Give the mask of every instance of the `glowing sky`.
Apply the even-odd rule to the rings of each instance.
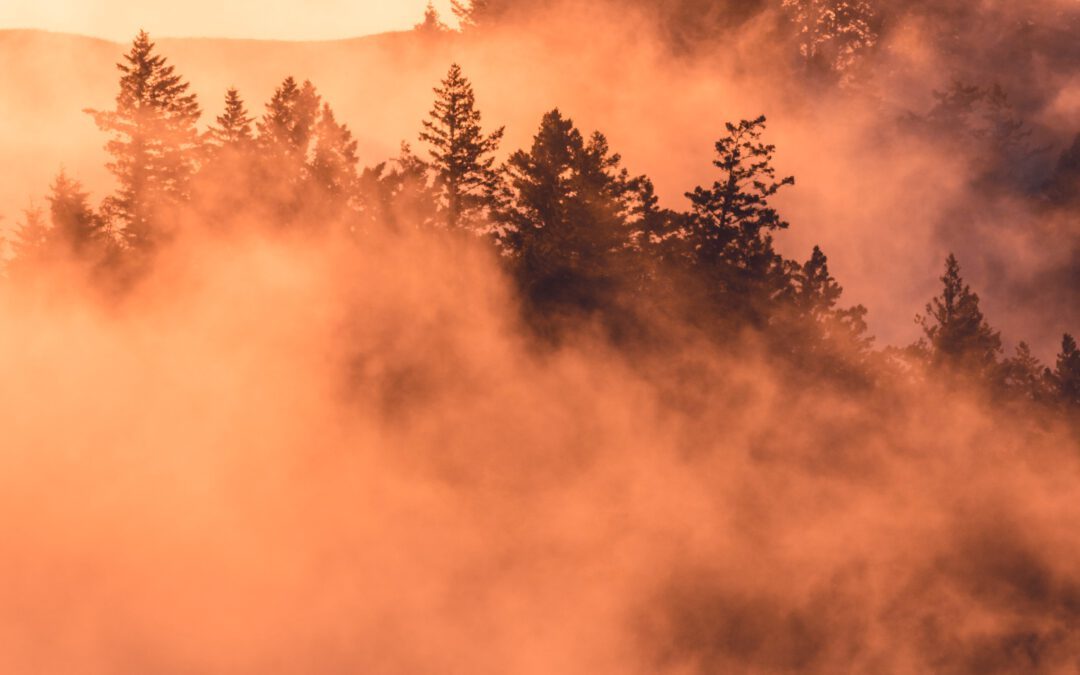
[[[0,0],[0,28],[33,28],[84,34],[116,40],[126,40],[141,27],[158,36],[181,37],[193,36],[307,40],[340,38],[409,28],[420,20],[427,0]],[[449,19],[449,0],[435,0],[436,7]]]

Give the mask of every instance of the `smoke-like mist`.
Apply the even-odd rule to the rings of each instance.
[[[963,392],[922,385],[853,399],[840,392],[801,390],[745,348],[736,361],[688,335],[683,347],[635,363],[585,335],[552,352],[524,339],[498,268],[483,253],[450,241],[392,239],[358,251],[339,242],[285,245],[268,241],[190,242],[143,289],[120,308],[100,311],[74,292],[52,302],[6,299],[0,361],[3,380],[3,575],[8,581],[0,628],[5,672],[595,672],[1069,672],[1077,663],[1076,441],[1063,431],[1005,423]]]
[[[918,371],[858,389],[800,380],[751,335],[722,346],[666,316],[671,339],[653,349],[619,349],[588,321],[572,324],[556,347],[531,335],[505,269],[491,249],[442,232],[366,233],[365,237],[266,235],[255,222],[224,236],[192,221],[132,292],[115,297],[89,287],[79,270],[0,295],[0,623],[0,673],[321,673],[1071,673],[1080,669],[1080,448],[1069,422]],[[358,137],[362,163],[376,163],[413,138],[447,62],[458,59],[474,81],[487,124],[508,124],[504,151],[526,146],[542,113],[557,104],[583,129],[603,129],[632,171],[651,175],[665,204],[681,207],[682,192],[711,180],[712,145],[727,121],[767,113],[780,172],[799,181],[776,201],[791,225],[779,248],[801,259],[821,243],[850,303],[865,302],[881,342],[903,344],[916,337],[911,318],[936,291],[941,259],[960,246],[992,319],[1011,340],[1030,339],[1047,352],[1063,330],[1076,327],[1077,216],[1022,194],[991,194],[970,180],[977,157],[904,126],[905,112],[925,114],[953,75],[918,21],[893,27],[874,59],[879,76],[850,89],[790,85],[798,60],[785,57],[773,10],[756,15],[717,45],[679,54],[651,33],[646,13],[592,10],[425,44],[409,34],[316,45],[161,40],[159,46],[194,85],[210,118],[226,86],[238,85],[255,112],[285,74],[312,79]],[[101,138],[79,109],[110,104],[118,46],[53,35],[0,33],[0,50],[23,56],[0,68],[0,106],[7,187],[0,195],[9,225],[26,195],[41,193],[61,161],[104,195]],[[1049,63],[1043,73],[1056,93],[1017,101],[1040,141],[1062,144],[1075,130],[1077,75]],[[1016,78],[1010,64],[992,63],[986,80]],[[883,356],[872,366],[890,374],[907,366]]]

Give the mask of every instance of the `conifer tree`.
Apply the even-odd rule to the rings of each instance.
[[[640,196],[640,180],[630,178],[626,170],[620,168],[621,157],[611,153],[604,135],[596,133],[587,142],[570,120],[555,110],[545,115],[529,152],[519,151],[509,158],[506,167],[511,197],[498,217],[507,230],[503,238],[508,251],[516,260],[519,278],[527,298],[535,305],[575,306],[580,309],[595,309],[601,306],[612,287],[620,260],[630,249],[631,236],[636,226],[632,221]]]
[[[829,272],[827,257],[819,247],[815,245],[810,259],[797,270],[793,277],[793,296],[794,304],[800,314],[822,330],[825,338],[840,341],[849,349],[860,350],[869,346],[870,338],[866,338],[867,326],[865,319],[867,311],[862,305],[849,308],[837,307],[844,290]]]
[[[109,235],[104,220],[93,211],[88,202],[89,195],[84,191],[80,182],[69,177],[62,170],[54,180],[48,200],[50,207],[50,217],[52,226],[48,237],[52,247],[60,254],[84,259],[99,258],[103,253]]]
[[[962,279],[957,258],[951,253],[946,262],[946,271],[941,279],[943,286],[941,295],[932,299],[926,306],[926,316],[917,317],[929,344],[933,363],[986,376],[991,375],[1002,347],[1000,335],[989,326],[980,310],[978,297]]]
[[[123,225],[123,233],[130,245],[137,250],[150,250],[168,235],[166,221],[187,198],[190,179],[195,170],[199,137],[195,126],[201,112],[195,95],[188,92],[189,86],[155,49],[146,31],[140,31],[123,63],[116,64],[122,74],[115,109],[111,111],[88,110],[100,129],[113,135],[105,147],[114,160],[108,166],[119,182],[117,193],[106,201],[105,211]]]
[[[1012,397],[1036,402],[1046,400],[1048,392],[1046,369],[1042,365],[1037,357],[1032,353],[1029,345],[1025,342],[1020,342],[1016,348],[1014,355],[1003,362],[1001,368],[1001,385],[1005,394]]]
[[[492,12],[492,4],[491,0],[451,0],[451,4],[452,12],[458,20],[462,29],[471,29],[483,24],[489,19]]]
[[[727,134],[716,143],[717,158],[713,163],[722,173],[710,188],[698,187],[687,195],[692,205],[685,236],[690,260],[708,280],[714,298],[724,309],[759,324],[767,320],[768,306],[786,289],[788,281],[782,260],[774,251],[771,232],[789,227],[768,201],[782,188],[794,184],[794,177],[778,179],[772,163],[775,146],[764,144],[761,140],[767,118],[762,116],[755,119],[726,124]]]
[[[770,324],[770,334],[780,351],[793,358],[803,374],[826,374],[858,380],[858,367],[867,359],[873,338],[867,335],[866,308],[861,306],[843,308],[838,305],[844,291],[829,272],[827,257],[816,245],[809,260],[803,264],[790,263],[790,285],[783,297],[787,298],[786,311],[778,312]]]
[[[257,125],[256,147],[258,158],[258,167],[255,189],[263,194],[262,203],[269,211],[268,216],[280,225],[293,223],[300,214],[308,167],[308,159],[320,110],[321,98],[309,80],[298,86],[294,78],[288,76],[275,91]]]
[[[193,203],[200,211],[206,222],[216,228],[223,229],[242,221],[251,214],[253,207],[262,197],[255,188],[264,178],[266,172],[256,163],[253,127],[254,118],[248,111],[238,91],[231,87],[225,94],[223,111],[204,135],[204,160],[193,184]]]
[[[426,36],[435,36],[444,34],[449,30],[442,20],[432,1],[433,0],[429,0],[425,10],[423,21],[413,28],[419,33]]]
[[[226,148],[238,150],[246,149],[253,139],[253,132],[252,125],[254,118],[249,114],[241,97],[236,88],[229,88],[226,93],[224,110],[222,114],[216,117],[216,126],[211,126],[207,133],[212,144],[219,148]]]
[[[494,194],[498,186],[498,175],[494,168],[495,156],[504,131],[501,127],[490,134],[485,134],[481,127],[481,114],[476,108],[473,88],[458,64],[453,64],[441,86],[435,89],[436,99],[428,119],[423,121],[423,131],[419,138],[429,145],[430,165],[434,172],[434,184],[443,221],[448,229],[478,229],[492,204]]]
[[[1046,195],[1055,203],[1073,205],[1080,201],[1080,134],[1077,134],[1069,147],[1064,150],[1060,155],[1054,171],[1045,189]]]
[[[414,154],[407,143],[403,143],[398,157],[363,170],[358,179],[357,201],[361,228],[384,228],[397,232],[413,229],[425,229],[434,221],[436,212],[435,197],[428,180],[429,169],[427,163]]]
[[[1067,406],[1080,407],[1080,349],[1072,335],[1065,334],[1062,341],[1062,349],[1057,358],[1056,367],[1052,375],[1052,380],[1056,388],[1059,400]]]
[[[258,144],[267,161],[273,162],[278,161],[289,164],[294,170],[305,163],[320,108],[321,98],[309,80],[300,85],[290,76],[276,89],[266,108],[264,115],[257,123],[258,135]]]
[[[853,66],[860,53],[875,45],[878,37],[872,26],[874,12],[869,0],[783,0],[782,7],[786,10],[798,33],[800,55],[808,68],[816,67],[842,74]]]
[[[312,157],[307,170],[307,176],[312,202],[313,216],[322,219],[337,219],[345,213],[357,188],[357,142],[346,125],[338,123],[329,104],[324,103],[314,133]]]
[[[37,206],[24,209],[22,221],[16,225],[13,239],[11,240],[12,256],[7,265],[9,275],[16,280],[24,278],[50,259],[50,229],[43,209]]]

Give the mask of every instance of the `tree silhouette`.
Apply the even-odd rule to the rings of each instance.
[[[271,218],[280,225],[294,223],[301,211],[308,159],[322,100],[309,80],[300,85],[290,75],[276,89],[257,125],[256,147],[258,156],[258,173],[256,180],[264,196],[262,200]]]
[[[329,105],[324,103],[319,119],[315,126],[312,156],[308,168],[308,180],[311,191],[311,206],[317,211],[311,214],[314,220],[338,220],[346,213],[357,187],[357,142],[346,125],[338,123]]]
[[[492,204],[498,184],[498,175],[494,168],[495,156],[504,130],[500,128],[490,134],[484,134],[481,127],[481,113],[476,109],[474,89],[457,64],[453,64],[441,86],[435,89],[436,99],[428,119],[424,121],[420,139],[428,143],[440,211],[446,227],[452,230],[463,228],[477,230]]]
[[[444,34],[450,29],[442,22],[441,18],[432,1],[429,0],[425,9],[423,21],[413,28],[419,33],[426,36],[435,36]]]
[[[162,57],[154,52],[154,45],[145,31],[140,31],[123,63],[116,64],[122,74],[115,109],[111,111],[87,110],[100,129],[113,135],[105,147],[114,160],[107,166],[117,178],[119,189],[105,204],[106,213],[123,224],[123,235],[133,248],[144,251],[152,249],[167,236],[169,228],[165,222],[187,198],[190,179],[196,168],[196,149],[200,142],[195,126],[201,114],[195,94],[188,93],[189,86]]]
[[[727,308],[758,324],[766,320],[768,307],[787,286],[787,277],[782,261],[773,248],[771,232],[789,227],[768,201],[783,187],[794,184],[794,177],[777,178],[772,162],[775,146],[760,142],[767,119],[763,116],[726,125],[727,135],[716,142],[717,159],[713,163],[722,173],[710,188],[698,187],[687,195],[693,205],[685,238],[690,259],[709,280],[714,298]]]
[[[840,343],[846,350],[857,351],[868,348],[871,339],[866,336],[868,328],[865,319],[868,310],[861,305],[849,308],[837,307],[844,290],[829,272],[827,257],[819,247],[815,245],[810,259],[793,273],[793,303],[800,315],[819,328],[824,338]]]
[[[604,135],[596,133],[587,142],[571,121],[556,110],[545,115],[529,152],[517,151],[506,164],[510,195],[499,217],[506,229],[503,240],[516,262],[520,282],[527,299],[536,307],[555,307],[591,310],[600,308],[611,293],[620,257],[628,252],[632,229],[631,220],[640,196],[640,183],[620,167],[620,156],[611,153]]]
[[[926,306],[926,316],[918,317],[918,322],[922,327],[929,343],[933,363],[983,375],[990,375],[1001,349],[1001,336],[988,325],[980,309],[978,297],[962,279],[959,264],[955,256],[950,254],[946,262],[946,271],[941,279],[943,286],[941,295],[932,299]]]
[[[50,261],[50,233],[44,210],[39,207],[31,207],[24,210],[22,221],[16,224],[14,236],[11,240],[12,256],[6,265],[9,276],[16,281],[22,281],[38,270],[41,265]]]
[[[1066,334],[1062,340],[1062,348],[1057,358],[1056,367],[1052,375],[1052,381],[1056,388],[1059,399],[1064,405],[1072,407],[1080,407],[1080,349],[1072,335]]]
[[[1021,341],[1016,348],[1014,355],[1003,362],[1001,366],[1001,385],[1005,394],[1017,398],[1035,402],[1041,402],[1048,399],[1048,380],[1045,369],[1036,356],[1032,353],[1029,345],[1025,342]]]
[[[428,164],[414,154],[408,144],[403,143],[398,157],[364,169],[358,178],[358,207],[360,222],[358,228],[363,230],[384,228],[394,232],[427,228],[435,219],[436,207],[434,194],[428,180],[429,171]]]
[[[253,133],[252,124],[255,120],[248,112],[243,101],[236,88],[229,88],[226,94],[224,112],[216,118],[216,125],[209,128],[207,136],[210,142],[216,147],[240,150],[245,150],[253,140]]]
[[[1054,171],[1045,189],[1047,196],[1054,202],[1060,204],[1074,204],[1080,201],[1080,133],[1074,137],[1072,144],[1066,149],[1060,155]]]
[[[83,259],[96,258],[103,254],[105,245],[109,235],[106,223],[89,205],[89,195],[84,191],[80,182],[71,178],[62,170],[55,178],[48,198],[52,228],[49,236],[52,246],[64,255]]]

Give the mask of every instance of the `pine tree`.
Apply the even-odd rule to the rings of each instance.
[[[1048,379],[1046,375],[1046,370],[1025,342],[1020,342],[1016,348],[1014,356],[1007,359],[1002,363],[1001,372],[1001,387],[1006,395],[1015,398],[1038,402],[1048,399]]]
[[[258,135],[258,145],[268,161],[279,161],[288,164],[294,170],[305,163],[320,108],[321,98],[309,80],[298,86],[293,77],[287,77],[274,93],[261,120],[257,123]]]
[[[1072,205],[1080,201],[1080,134],[1077,134],[1068,148],[1063,151],[1060,155],[1053,174],[1044,191],[1051,201],[1058,204]]]
[[[631,250],[631,237],[636,225],[632,221],[640,196],[640,180],[630,178],[625,169],[620,169],[620,156],[611,153],[604,135],[596,133],[587,142],[570,120],[556,110],[545,115],[529,152],[517,151],[506,164],[510,196],[498,218],[506,228],[503,239],[510,254],[516,261],[519,280],[527,297],[533,305],[591,310],[600,308],[609,298],[618,274],[619,259]]]
[[[867,310],[861,305],[849,308],[839,308],[838,303],[844,291],[829,272],[827,256],[815,245],[810,259],[793,275],[793,286],[794,304],[800,314],[822,330],[825,338],[841,342],[849,349],[859,350],[869,347],[871,338],[865,337],[868,327],[865,321]]]
[[[469,29],[474,28],[484,22],[489,12],[490,0],[451,0],[451,4],[452,12],[458,20],[462,29]]]
[[[114,160],[107,166],[118,179],[118,192],[105,203],[106,212],[122,223],[127,241],[135,249],[149,251],[168,235],[167,220],[187,198],[190,179],[195,170],[199,137],[195,126],[201,114],[195,94],[188,93],[189,85],[178,75],[164,57],[154,53],[154,45],[145,31],[140,31],[123,63],[116,65],[122,73],[115,111],[88,110],[100,129],[113,135],[106,148]]]
[[[394,159],[363,170],[358,180],[357,198],[360,224],[357,229],[386,229],[399,233],[408,230],[426,229],[434,221],[436,212],[435,197],[428,181],[429,168],[426,162],[414,154],[408,144],[403,143],[398,157]]]
[[[987,376],[991,375],[1001,349],[1001,336],[988,325],[980,309],[978,297],[962,279],[959,264],[955,256],[950,254],[946,262],[946,271],[941,279],[943,286],[941,295],[932,299],[926,306],[927,315],[917,318],[930,345],[932,363]]]
[[[457,64],[453,64],[441,86],[435,89],[436,99],[428,119],[424,121],[420,139],[428,144],[441,214],[448,229],[479,229],[493,202],[493,197],[498,185],[498,175],[494,168],[495,154],[505,130],[500,128],[490,134],[484,134],[481,127],[481,113],[476,109],[474,89]]]
[[[868,355],[873,339],[867,335],[866,310],[862,305],[844,308],[838,305],[844,291],[829,272],[827,257],[816,245],[809,260],[801,265],[789,262],[791,283],[785,295],[788,302],[787,312],[779,312],[770,325],[770,333],[781,352],[793,358],[802,373],[815,375],[826,374],[854,379],[860,374],[858,370]]]
[[[869,0],[783,0],[782,7],[788,11],[791,20],[798,32],[799,50],[807,68],[818,67],[836,73],[843,73],[852,67],[862,52],[874,46],[877,42],[878,37],[872,25],[874,12]]]
[[[684,237],[690,260],[707,279],[714,299],[726,311],[758,325],[766,321],[769,307],[786,288],[788,281],[781,257],[774,251],[771,232],[789,227],[768,201],[782,188],[794,184],[794,177],[777,178],[772,162],[775,146],[760,142],[767,120],[763,117],[726,124],[727,134],[716,143],[717,158],[713,163],[722,172],[711,188],[698,187],[687,195],[693,205]]]
[[[269,210],[268,217],[279,225],[294,223],[302,210],[309,155],[321,104],[321,98],[309,80],[300,85],[291,77],[287,77],[274,93],[257,125],[256,147],[258,159],[258,167],[254,188],[262,194],[261,204]]]
[[[1056,367],[1052,375],[1052,381],[1055,386],[1059,400],[1066,406],[1075,407],[1080,407],[1080,350],[1075,339],[1071,335],[1065,334],[1062,341],[1062,349],[1057,358]]]
[[[425,10],[423,21],[415,26],[414,30],[423,35],[428,36],[436,36],[444,34],[450,29],[442,22],[441,18],[432,1],[429,0]]]
[[[216,118],[216,126],[211,126],[207,133],[211,143],[218,148],[225,148],[237,150],[244,150],[253,140],[253,134],[252,125],[254,118],[250,116],[236,88],[229,88],[226,93],[224,112]]]
[[[68,177],[62,170],[54,180],[48,200],[50,207],[50,217],[52,226],[48,238],[51,246],[58,254],[96,262],[104,253],[109,235],[105,222],[90,206],[88,200],[89,195],[83,189],[81,183]]]
[[[315,218],[333,220],[340,218],[346,211],[357,188],[357,144],[346,124],[338,123],[330,106],[325,102],[315,127],[312,157],[307,170],[310,204]]]
[[[31,207],[24,210],[22,222],[17,223],[12,241],[12,256],[7,265],[8,272],[11,278],[18,280],[25,279],[43,264],[51,261],[50,252],[50,234],[45,212],[39,207]]]

